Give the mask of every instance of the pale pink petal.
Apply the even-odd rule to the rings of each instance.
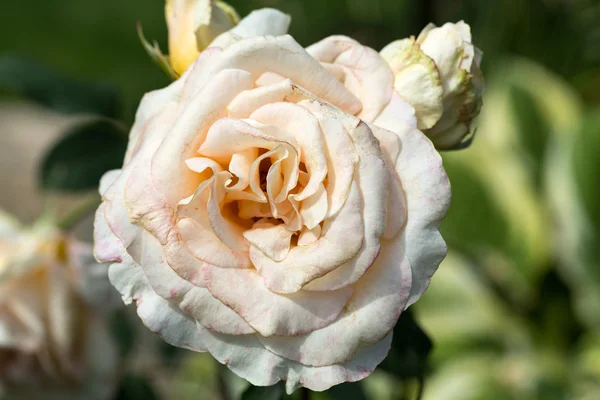
[[[252,148],[233,154],[232,155],[228,170],[237,177],[238,181],[233,185],[229,185],[228,188],[233,191],[243,190],[247,188],[249,181],[251,163],[258,157],[258,149]]]
[[[404,251],[412,265],[413,281],[408,305],[414,303],[428,287],[431,277],[445,256],[447,251],[445,243],[439,231],[439,226],[449,206],[451,194],[449,180],[444,170],[441,157],[427,137],[416,129],[408,129],[398,132],[402,143],[402,149],[396,164],[396,170],[400,178],[406,198],[407,220],[401,238],[404,244]]]
[[[318,240],[321,234],[321,228],[319,224],[312,229],[308,230],[309,229],[305,229],[299,234],[297,245],[300,246],[304,246],[312,243]]]
[[[170,129],[164,129],[168,133],[153,157],[150,170],[153,183],[159,193],[163,194],[166,204],[174,208],[179,201],[188,196],[193,192],[198,183],[194,172],[187,167],[184,161],[196,155],[196,151],[204,141],[210,127],[219,119],[226,116],[226,106],[238,93],[252,87],[252,76],[247,72],[239,70],[224,70],[212,77],[210,82],[188,102],[184,104],[184,109],[180,109],[179,116]]]
[[[373,263],[379,252],[379,242],[385,229],[387,212],[386,200],[388,193],[388,180],[389,176],[383,154],[380,149],[378,142],[369,128],[364,122],[354,119],[349,119],[347,129],[353,140],[355,148],[359,156],[360,160],[355,179],[362,196],[362,207],[359,212],[364,225],[364,238],[361,248],[356,256],[343,265],[324,276],[311,282],[306,286],[306,290],[333,290],[356,282]],[[344,211],[345,205],[340,213]]]
[[[416,128],[417,124],[417,120],[414,108],[409,104],[400,98],[398,94],[395,91],[390,102],[378,117],[374,119],[373,124],[385,129],[395,132],[409,127]]]
[[[343,67],[346,72],[344,79],[344,85],[362,102],[362,111],[356,116],[368,122],[372,122],[382,111],[390,101],[392,95],[394,78],[391,70],[383,58],[374,50],[361,44],[350,38],[343,36],[331,36],[307,48],[307,52],[321,62],[328,63]]]
[[[237,251],[247,251],[248,247],[242,235],[245,227],[230,221],[223,215],[223,211],[221,205],[225,197],[225,187],[226,183],[232,175],[228,172],[224,171],[216,174],[212,181],[210,193],[208,200],[207,208],[208,220],[213,231],[220,241],[232,250]]]
[[[319,225],[325,218],[328,213],[328,204],[327,193],[323,184],[320,184],[316,193],[310,196],[301,202],[300,213],[303,223],[308,229],[312,229]]]
[[[302,386],[315,391],[322,391],[340,383],[357,381],[368,377],[387,355],[391,346],[392,332],[374,345],[363,348],[357,353],[353,359],[345,363],[321,367],[314,367],[303,365],[293,360],[286,359],[276,355],[265,349],[257,339],[257,335],[233,336],[227,336],[209,332],[203,337],[211,354],[220,362],[224,364],[235,373],[257,386],[270,386],[281,380],[286,381],[286,391],[289,395],[295,390]]]
[[[244,236],[252,246],[256,247],[268,257],[275,261],[282,261],[286,257],[290,250],[291,243],[291,239],[293,232],[287,229],[285,225],[281,224],[276,225],[265,221],[258,221],[253,225],[252,229],[245,231]]]
[[[257,36],[279,36],[287,33],[291,21],[291,17],[276,9],[270,8],[264,8],[253,11],[245,17],[234,27],[228,31],[218,36],[210,45],[223,48],[226,48],[240,40]]]
[[[361,217],[361,210],[362,204],[358,187],[353,185],[347,200],[345,204],[337,215],[324,222],[320,239],[312,244],[292,248],[285,259],[281,262],[277,262],[264,255],[261,251],[251,246],[249,251],[250,259],[265,281],[265,285],[271,290],[278,293],[292,293],[296,292],[309,282],[330,272],[353,258],[360,249],[363,242],[363,223]]]
[[[214,172],[221,172],[223,169],[218,163],[213,160],[209,158],[203,157],[194,157],[186,160],[185,161],[189,169],[195,172],[201,173],[205,171],[206,169],[210,169]]]
[[[353,115],[359,112],[361,108],[361,102],[340,83],[335,79],[289,35],[276,37],[256,37],[243,40],[233,45],[223,52],[221,57],[205,69],[199,79],[204,82],[197,87],[202,86],[214,78],[219,71],[239,68],[252,73],[255,81],[267,70],[290,79],[297,85],[305,89],[314,95],[337,106],[344,111]],[[251,64],[247,61],[251,59]]]
[[[327,218],[337,214],[345,202],[353,180],[356,166],[358,163],[359,159],[350,136],[344,127],[342,122],[330,116],[325,115],[318,112],[319,108],[310,107],[310,103],[304,101],[298,104],[304,105],[308,105],[309,109],[316,109],[315,114],[318,118],[325,138],[328,168],[327,181],[326,185],[328,204],[329,208],[327,214]]]
[[[239,315],[212,296],[206,288],[195,286],[181,278],[171,268],[167,263],[163,250],[159,242],[153,236],[146,232],[142,236],[139,243],[142,247],[142,255],[141,264],[147,279],[154,292],[165,299],[170,300],[173,305],[178,305],[183,312],[193,318],[206,328],[220,333],[231,334],[249,334],[255,332]]]
[[[121,170],[116,169],[118,170],[111,170],[104,173],[100,180],[99,187],[99,194],[102,196],[109,188],[118,178],[121,173]]]
[[[354,291],[351,287],[325,293],[310,293],[302,291],[287,295],[281,295],[272,292],[265,287],[261,278],[254,270],[226,269],[208,266],[203,269],[205,280],[212,294],[239,314],[255,329],[264,337],[275,335],[299,335],[319,329],[330,324],[335,320]]]
[[[375,263],[356,285],[354,294],[336,321],[326,327],[304,335],[289,337],[276,336],[259,339],[267,349],[285,358],[295,360],[305,365],[323,366],[346,362],[363,347],[376,343],[387,335],[393,328],[407,302],[411,288],[411,267],[409,261],[402,251],[403,244],[399,239],[391,242],[383,241],[381,253]]]
[[[406,200],[400,179],[395,168],[401,149],[402,144],[398,135],[394,133],[376,126],[371,126],[372,130],[379,142],[386,159],[386,165],[389,175],[389,192],[387,200],[387,208],[386,229],[383,235],[384,238],[390,239],[397,235],[406,222],[407,214]]]
[[[317,192],[319,185],[325,178],[327,174],[327,163],[324,140],[320,126],[317,119],[307,110],[303,107],[289,103],[276,103],[272,104],[268,104],[258,109],[251,114],[251,119],[263,124],[274,125],[292,134],[296,139],[301,150],[301,159],[305,164],[311,179],[301,192],[292,196],[296,201],[301,201]]]

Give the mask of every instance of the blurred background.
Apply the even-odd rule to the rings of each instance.
[[[442,154],[453,186],[452,207],[441,228],[451,250],[423,298],[410,309],[419,328],[404,317],[395,332],[406,329],[393,344],[397,351],[379,370],[359,385],[341,386],[324,394],[314,394],[315,399],[411,399],[417,396],[419,380],[425,379],[422,399],[600,399],[600,2],[591,0],[229,0],[241,16],[258,7],[277,7],[292,16],[291,34],[305,46],[332,34],[346,34],[378,50],[395,39],[418,34],[425,24],[464,20],[471,25],[475,44],[485,52],[482,65],[487,85],[475,143],[465,151]],[[123,121],[116,132],[131,124],[137,104],[145,92],[168,85],[168,78],[149,60],[138,39],[135,22],[141,22],[146,37],[167,52],[167,34],[162,0],[22,0],[1,4],[0,41],[0,207],[27,222],[42,214],[41,189],[50,189],[61,168],[41,174],[48,150],[57,147],[60,138],[81,128],[92,112]],[[129,310],[116,313],[113,327],[121,348],[123,377],[116,398],[213,399],[238,398],[245,384],[221,369],[208,356],[172,349],[147,332]],[[68,210],[89,193],[73,185],[73,194],[56,196],[58,208]],[[32,79],[52,82],[43,93],[30,90]],[[81,236],[90,238],[90,218],[77,226]]]

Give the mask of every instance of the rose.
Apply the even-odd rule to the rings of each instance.
[[[474,132],[473,120],[479,113],[482,104],[483,78],[479,67],[481,60],[481,51],[473,46],[469,25],[461,21],[455,24],[447,23],[440,27],[430,24],[421,33],[415,41],[413,37],[392,42],[381,51],[381,55],[387,61],[394,72],[394,88],[400,96],[414,106],[417,112],[419,128],[441,149],[453,148],[462,145],[469,134]]]
[[[271,385],[283,378],[289,393],[301,385],[319,391],[344,381],[356,381],[369,375],[386,355],[390,347],[393,328],[401,312],[422,294],[447,249],[437,229],[449,203],[449,185],[439,155],[424,134],[404,123],[394,133],[355,118],[368,108],[289,36],[244,38],[226,48],[208,48],[182,77],[167,88],[145,95],[137,113],[122,170],[109,171],[101,181],[102,204],[97,211],[95,223],[95,255],[100,262],[113,262],[108,275],[127,303],[136,301],[139,315],[147,326],[173,345],[206,352],[255,385]]]
[[[109,301],[112,293],[106,277],[106,266],[96,264],[93,260],[91,246],[63,235],[50,225],[40,222],[30,229],[24,229],[4,213],[0,213],[0,393],[5,392],[23,398],[51,398],[81,398],[84,390],[93,389],[97,398],[108,398],[115,386],[116,353],[98,309],[93,308],[89,301],[97,303]]]
[[[290,17],[274,9],[266,8],[254,11],[240,21],[239,17],[235,9],[223,1],[217,0],[167,0],[165,9],[169,35],[169,58],[172,70],[179,76],[191,65],[201,52],[208,47],[217,38],[221,41],[231,40],[233,38],[266,35],[281,35],[287,33],[290,21]]]

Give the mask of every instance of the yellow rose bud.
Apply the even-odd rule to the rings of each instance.
[[[232,28],[239,22],[239,18],[234,8],[224,2],[217,0],[166,0],[166,17],[169,33],[169,48],[171,67],[180,76],[191,65],[198,56],[216,37]]]

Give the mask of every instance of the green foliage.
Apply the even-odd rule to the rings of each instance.
[[[109,120],[99,119],[79,124],[65,135],[63,139],[52,148],[46,155],[41,165],[40,172],[40,180],[42,188],[46,190],[71,191],[89,190],[97,187],[102,174],[109,170],[121,167],[126,147],[126,129],[119,124]]]
[[[600,192],[598,175],[600,171],[600,110],[595,110],[583,119],[580,134],[576,137],[573,149],[574,172],[577,185],[583,203],[591,222],[596,229],[596,237],[600,239]]]
[[[100,115],[110,118],[118,117],[120,106],[116,89],[113,85],[98,83],[75,81],[42,65],[20,57],[2,56],[0,60],[0,92],[20,95],[64,113],[91,113]]]
[[[510,101],[515,116],[517,133],[519,136],[524,147],[531,158],[528,163],[534,175],[534,180],[538,188],[541,184],[543,169],[543,162],[550,134],[550,128],[540,109],[535,99],[528,91],[517,85],[511,85],[509,88]]]
[[[392,345],[391,349],[387,357],[379,367],[400,379],[405,379],[422,377],[426,371],[427,363],[427,358],[432,349],[433,345],[429,337],[417,323],[413,316],[410,308],[402,313],[394,329]]]
[[[118,391],[115,400],[159,400],[160,398],[154,390],[150,381],[145,377],[133,375],[126,375],[122,380]]]

